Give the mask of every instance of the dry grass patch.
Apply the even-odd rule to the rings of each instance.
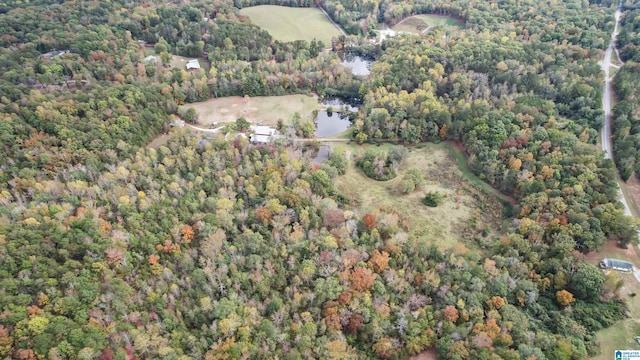
[[[469,227],[477,229],[499,221],[487,216],[496,212],[481,210],[482,195],[468,184],[463,175],[458,169],[457,162],[443,144],[426,144],[421,148],[410,148],[409,156],[398,169],[398,176],[394,179],[382,182],[369,178],[359,169],[355,167],[354,159],[364,153],[366,146],[333,143],[333,151],[349,151],[351,160],[346,174],[336,179],[335,184],[340,193],[351,200],[352,204],[363,212],[374,212],[379,208],[389,208],[396,209],[401,217],[408,221],[410,240],[435,245],[442,249],[450,248],[457,243],[464,240],[469,233]],[[415,167],[423,173],[427,181],[426,186],[407,195],[401,193],[398,189],[398,184],[407,170]],[[428,191],[437,191],[445,196],[441,205],[437,207],[429,207],[422,204],[423,198]],[[368,147],[381,151],[388,151],[390,144]]]
[[[417,15],[405,18],[393,27],[392,30],[400,32],[408,32],[420,34],[424,32],[428,28],[437,26],[454,27],[464,28],[463,22],[454,18],[444,16],[430,15]]]
[[[287,95],[285,96],[247,97],[225,97],[213,99],[202,102],[187,104],[184,105],[185,108],[194,108],[198,114],[199,118],[197,124],[201,126],[207,127],[216,122],[220,123],[225,122],[235,122],[238,118],[243,117],[251,123],[265,125],[275,127],[279,119],[283,120],[285,124],[289,122],[295,113],[299,113],[303,117],[311,116],[311,111],[322,108],[316,97],[308,95]]]
[[[150,142],[144,147],[149,148],[158,149],[162,146],[166,146],[170,138],[173,134],[160,134],[160,135]]]
[[[621,189],[624,195],[628,202],[628,204],[632,213],[636,218],[640,217],[640,180],[634,173],[627,182],[620,182]]]

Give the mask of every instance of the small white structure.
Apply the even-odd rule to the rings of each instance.
[[[200,65],[198,60],[196,59],[192,59],[188,61],[186,65],[186,69],[189,70],[200,69]]]
[[[158,59],[157,57],[153,55],[150,55],[146,57],[145,56],[144,61],[145,63],[150,65],[154,65],[158,63]]]
[[[175,120],[170,123],[170,126],[175,127],[184,127],[185,123],[184,120]]]
[[[378,31],[380,32],[380,43],[389,38],[396,36],[397,32],[389,28],[386,28],[388,29]]]
[[[266,126],[262,126],[258,125],[253,128],[253,132],[250,136],[251,143],[258,144],[266,144],[271,142],[275,139],[277,134],[277,130],[273,128]]]

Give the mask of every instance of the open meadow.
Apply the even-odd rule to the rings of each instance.
[[[339,31],[319,9],[315,8],[296,8],[272,5],[261,5],[241,9],[240,14],[249,17],[252,22],[268,31],[276,40],[285,41],[305,40],[310,42],[314,39],[322,41],[325,46],[330,46],[332,37],[340,36]]]
[[[462,21],[449,17],[429,14],[427,15],[418,15],[407,17],[391,28],[393,30],[399,32],[409,32],[419,34],[423,33],[428,28],[437,26],[452,27],[457,27],[461,28],[465,26]]]
[[[202,102],[187,104],[184,105],[185,108],[194,108],[198,115],[197,125],[207,127],[215,122],[219,123],[224,122],[235,122],[238,118],[243,117],[251,123],[275,127],[280,118],[285,124],[289,122],[295,113],[299,113],[303,117],[310,116],[312,110],[324,108],[318,101],[316,97],[308,95],[288,95],[284,96],[246,97],[234,96],[236,97],[225,97],[212,99]]]
[[[492,230],[489,224],[500,224],[502,206],[494,196],[484,194],[467,181],[463,173],[459,170],[457,161],[449,149],[450,144],[438,144],[428,143],[409,149],[409,157],[399,166],[397,178],[387,181],[376,181],[366,176],[355,164],[355,159],[365,152],[366,147],[385,152],[390,148],[390,144],[361,146],[352,144],[334,143],[332,151],[349,152],[349,166],[346,174],[334,180],[338,191],[342,194],[363,212],[374,212],[380,208],[396,209],[401,217],[408,220],[410,230],[409,235],[410,241],[417,243],[432,244],[442,249],[446,249],[466,240],[471,235],[482,229]],[[405,195],[398,190],[398,185],[405,173],[412,168],[418,168],[426,178],[426,185],[421,189]],[[445,195],[444,200],[438,207],[429,207],[422,204],[422,199],[428,191],[437,191]]]

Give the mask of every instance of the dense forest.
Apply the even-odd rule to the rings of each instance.
[[[612,238],[624,245],[638,241],[632,219],[625,217],[617,200],[615,165],[595,149],[603,118],[600,104],[602,75],[597,63],[612,32],[614,4],[581,0],[481,2],[371,1],[324,0],[319,3],[351,36],[334,41],[337,45],[366,47],[377,58],[370,77],[355,76],[326,48],[336,44],[300,41],[282,44],[238,13],[238,8],[268,2],[217,0],[182,4],[121,1],[3,1],[0,5],[0,262],[0,357],[10,359],[130,359],[405,358],[435,347],[441,359],[581,359],[599,352],[595,332],[626,316],[626,305],[604,286],[604,276],[597,268],[578,259],[575,251],[593,251]],[[331,181],[344,171],[346,159],[337,154],[319,167],[292,145],[254,146],[242,139],[201,142],[189,131],[176,129],[170,142],[156,149],[143,146],[168,128],[168,123],[183,103],[230,95],[278,95],[311,92],[361,98],[363,103],[354,123],[354,137],[361,143],[386,141],[408,145],[426,141],[456,140],[468,152],[470,168],[487,182],[516,199],[515,213],[506,232],[441,249],[409,236],[408,222],[390,207],[366,213],[348,203]],[[425,36],[399,36],[374,47],[357,36],[370,34],[380,23],[393,24],[405,16],[419,13],[449,14],[466,20],[465,28],[452,32],[439,28]],[[627,117],[627,140],[616,145],[634,147],[638,68],[631,61],[618,71],[616,117]],[[382,159],[369,154],[358,164],[372,174],[374,162],[381,164],[386,179],[394,176],[394,153]],[[207,58],[204,68],[190,72],[170,65],[174,55]],[[309,1],[268,1],[289,6],[313,6]],[[622,31],[637,31],[626,19]],[[152,50],[160,62],[146,60]]]
[[[617,102],[613,109],[613,117],[614,151],[616,163],[622,177],[626,182],[634,173],[638,175],[640,168],[640,143],[639,139],[640,127],[640,94],[638,85],[640,80],[640,69],[638,65],[640,59],[640,6],[633,6],[629,5],[631,10],[624,13],[621,21],[617,44],[621,59],[626,63],[616,72],[614,80],[614,90],[617,98]]]

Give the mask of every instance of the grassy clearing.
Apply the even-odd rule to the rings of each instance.
[[[444,250],[464,240],[470,226],[475,229],[483,228],[499,222],[495,217],[500,218],[501,208],[497,211],[481,210],[486,200],[480,192],[470,187],[459,169],[456,161],[449,152],[445,144],[433,144],[429,143],[410,149],[409,158],[399,167],[397,178],[383,182],[376,181],[367,177],[360,169],[356,168],[354,160],[363,153],[367,147],[386,153],[391,145],[389,144],[360,146],[355,144],[333,143],[333,151],[349,152],[351,161],[346,174],[337,178],[335,182],[337,189],[363,212],[374,212],[380,208],[395,208],[401,217],[408,220],[410,229],[409,237],[411,242],[433,244]],[[427,184],[424,188],[407,195],[401,193],[396,189],[404,173],[411,168],[418,168],[425,176]],[[430,191],[437,191],[445,195],[443,203],[435,208],[424,206],[421,201],[425,194]]]
[[[323,42],[326,47],[330,44],[332,37],[338,37],[340,34],[339,30],[333,25],[319,9],[315,8],[295,8],[272,5],[262,5],[245,8],[240,10],[240,14],[249,17],[252,22],[268,31],[275,39],[282,41],[290,41],[301,40],[312,41],[314,38]]]
[[[631,213],[636,218],[640,217],[640,181],[635,175],[631,175],[633,176],[626,182],[620,181],[621,190],[627,200]]]
[[[150,142],[144,147],[149,148],[158,149],[162,146],[165,146],[172,135],[173,134],[160,134],[160,135]]]
[[[316,97],[305,95],[287,95],[285,96],[253,97],[227,97],[212,99],[206,101],[184,105],[185,108],[194,108],[199,115],[198,126],[208,127],[215,122],[221,123],[224,122],[235,122],[238,118],[243,117],[252,123],[265,125],[275,127],[279,119],[283,120],[286,125],[297,111],[303,117],[310,116],[312,111],[321,108]]]
[[[169,64],[169,68],[177,68],[186,70],[186,63],[193,58],[190,58],[171,54],[172,59]],[[154,49],[150,47],[146,47],[140,52],[144,59],[148,56],[153,56],[158,64],[161,64],[161,60],[159,54],[156,54]],[[203,58],[199,58],[199,62],[202,69],[209,70],[209,65],[208,60],[204,60]]]
[[[392,30],[400,32],[408,32],[420,34],[428,28],[438,26],[463,28],[465,24],[461,21],[450,17],[428,14],[430,15],[417,15],[405,18],[393,27]]]
[[[640,301],[637,296],[640,296],[640,284],[633,274],[618,272],[616,276],[612,274],[607,275],[608,280],[604,286],[615,289],[615,283],[618,278],[623,281],[623,285],[614,292],[618,297],[625,300],[629,308],[630,318],[621,321],[615,324],[611,327],[598,332],[597,337],[601,347],[601,354],[591,359],[598,360],[604,360],[613,359],[614,351],[620,349],[628,349],[633,350],[640,349],[640,345],[638,345],[632,337],[640,334]],[[579,255],[589,262],[596,265],[604,258],[615,258],[625,260],[633,263],[636,267],[640,267],[640,258],[638,257],[637,248],[632,246],[627,249],[620,249],[615,241],[610,241],[598,252],[593,252],[586,255]],[[630,295],[635,293],[638,294],[635,298]]]
[[[330,138],[335,139],[352,139],[353,137],[353,127],[351,127],[346,130],[342,132],[335,135],[330,136]]]
[[[186,65],[189,60],[193,59],[195,58],[190,58],[176,55],[172,55],[172,59],[170,63],[170,67],[173,68],[185,69],[186,71]],[[199,58],[199,61],[201,68],[207,70],[209,66],[207,61],[205,61],[201,58]]]

